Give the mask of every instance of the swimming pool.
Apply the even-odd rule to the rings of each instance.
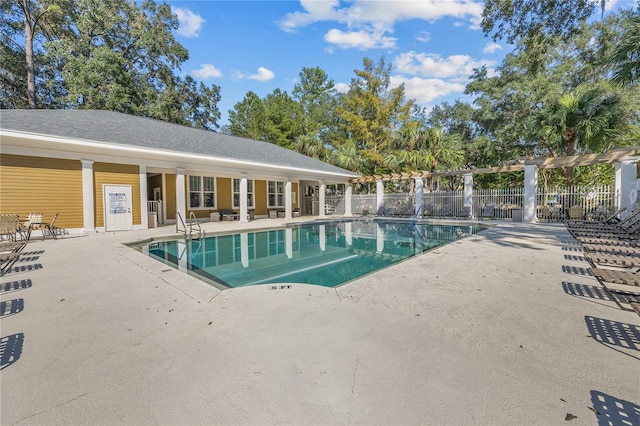
[[[153,258],[195,276],[219,289],[274,283],[302,283],[335,287],[429,250],[484,230],[486,226],[462,224],[448,225],[425,223],[353,220],[347,221],[293,225],[286,228],[212,236],[200,239],[186,239],[158,241],[132,247]]]

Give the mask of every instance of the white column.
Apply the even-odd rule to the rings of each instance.
[[[140,165],[139,168],[140,192],[141,223],[141,229],[148,229],[148,208],[147,204],[148,190],[147,186],[146,165]]]
[[[615,182],[616,204],[618,208],[624,207],[629,209],[631,205],[631,191],[637,191],[636,176],[636,164],[639,158],[627,157],[622,159],[614,164],[615,172]],[[630,213],[627,209],[621,216],[624,218]]]
[[[537,197],[538,175],[538,170],[536,165],[525,165],[524,170],[524,184],[523,207],[523,222],[531,223],[535,223],[537,219]]]
[[[186,202],[185,179],[185,168],[177,168],[176,171],[176,220],[179,224],[178,212],[182,217],[186,224],[188,218],[186,216]]]
[[[414,224],[414,253],[417,255],[422,253],[423,247],[423,225],[418,224]]]
[[[376,222],[376,250],[378,253],[382,253],[384,249],[384,235],[383,230],[380,224]]]
[[[82,166],[82,178],[83,200],[83,232],[96,232],[95,227],[94,196],[93,160],[81,160]]]
[[[349,217],[353,216],[352,213],[352,189],[353,191],[352,184],[349,183],[345,184],[345,211],[344,216]]]
[[[379,180],[376,183],[376,216],[382,207],[384,206],[384,186],[383,181]]]
[[[469,212],[472,218],[473,216],[473,174],[469,173],[464,174],[464,179],[463,202],[463,206],[469,208]]]
[[[188,261],[187,261],[190,257],[189,253],[187,253],[188,249],[188,243],[184,240],[186,239],[182,239],[177,241],[178,251],[178,257],[177,266],[179,271],[183,272],[188,273]]]
[[[247,214],[248,216],[248,190],[247,175],[242,173],[240,180],[240,185],[239,189],[240,193],[239,195],[240,199],[240,213],[239,222],[248,222]]]
[[[423,195],[424,191],[423,182],[423,178],[415,178],[415,199],[414,206],[415,204],[414,216],[417,216],[419,212],[422,216],[424,213],[422,208],[423,206]]]
[[[288,259],[292,259],[293,255],[293,229],[291,228],[286,228],[285,231],[285,247],[286,255]]]
[[[325,181],[320,181],[319,190],[319,216],[321,217],[325,217],[326,191],[326,185]]]
[[[286,182],[285,183],[285,220],[289,220],[292,219],[292,184],[291,179],[287,178]]]
[[[326,226],[324,225],[319,225],[319,245],[320,249],[324,252],[326,249]]]
[[[249,252],[248,233],[244,232],[240,234],[241,254],[241,263],[244,268],[247,268],[249,265]]]

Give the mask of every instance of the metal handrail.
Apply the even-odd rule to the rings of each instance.
[[[180,212],[176,212],[177,218],[179,220],[176,220],[176,232],[180,232],[179,224],[182,223],[184,230],[184,234],[186,239],[187,233],[187,228],[183,218]]]
[[[192,210],[190,213],[190,224],[189,223],[190,229],[190,236],[193,232],[193,223],[191,220],[192,219],[194,220],[198,228],[198,237],[202,237],[205,233],[202,229],[200,224],[194,212]]]

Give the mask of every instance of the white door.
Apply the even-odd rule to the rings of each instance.
[[[106,231],[114,231],[131,230],[133,225],[132,210],[132,189],[131,185],[103,185],[105,228]]]

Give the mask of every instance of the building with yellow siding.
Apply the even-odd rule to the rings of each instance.
[[[272,144],[109,111],[85,110],[0,110],[0,214],[19,214],[21,218],[32,212],[43,213],[46,219],[58,213],[57,225],[70,233],[140,229],[187,219],[193,213],[200,220],[250,220],[257,217],[292,217],[299,214],[324,216],[324,209],[305,209],[304,194],[316,197],[316,204],[323,205],[327,185],[344,185],[350,195],[349,180],[358,176],[351,172]]]

